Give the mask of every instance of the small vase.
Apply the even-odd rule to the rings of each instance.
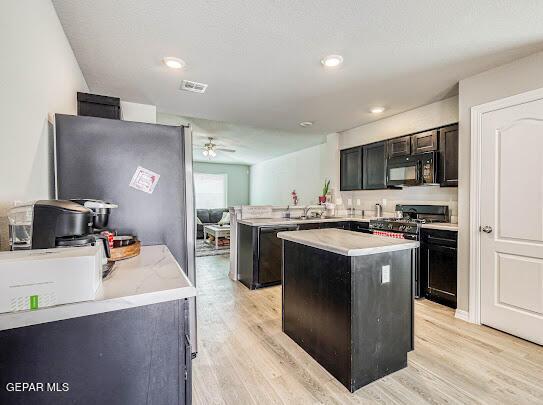
[[[326,203],[326,196],[319,196],[319,204],[322,204]]]

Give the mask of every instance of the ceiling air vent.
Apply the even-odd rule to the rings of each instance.
[[[187,80],[183,80],[181,86],[181,90],[192,91],[190,92],[200,93],[204,93],[209,85]]]

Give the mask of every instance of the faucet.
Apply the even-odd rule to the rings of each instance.
[[[309,211],[314,208],[316,208],[311,206],[306,206],[303,211],[303,215],[302,218],[307,218],[308,216]]]

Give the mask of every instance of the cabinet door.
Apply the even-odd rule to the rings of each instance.
[[[416,134],[411,137],[412,143],[412,153],[423,153],[438,150],[438,135],[437,130],[433,130]]]
[[[288,231],[293,230],[288,228],[283,229],[273,228],[260,228],[259,244],[258,283],[260,286],[274,284],[279,284],[281,280],[282,248],[282,240],[277,237],[277,233],[283,231]]]
[[[343,191],[354,190],[358,190],[362,189],[362,146],[343,150],[340,153],[340,189]]]
[[[351,230],[356,232],[367,233],[371,233],[370,229],[369,228],[369,222],[352,222],[351,226]]]
[[[331,228],[342,229],[350,230],[350,223],[348,222],[323,222],[320,224],[320,228],[323,229]]]
[[[318,229],[320,228],[320,224],[318,223],[303,223],[299,225],[299,230],[303,230]]]
[[[386,144],[384,141],[363,146],[363,189],[382,189],[386,188]]]
[[[458,186],[458,124],[439,129],[439,156],[440,154],[439,175],[441,186]]]
[[[411,136],[403,136],[405,137],[396,138],[389,140],[387,143],[388,156],[393,157],[409,155],[411,154]]]

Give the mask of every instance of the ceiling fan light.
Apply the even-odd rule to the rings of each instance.
[[[205,149],[202,151],[203,155],[207,157],[209,153],[210,152],[206,149]]]
[[[211,157],[215,157],[216,156],[216,152],[213,150],[209,150],[209,154]]]

